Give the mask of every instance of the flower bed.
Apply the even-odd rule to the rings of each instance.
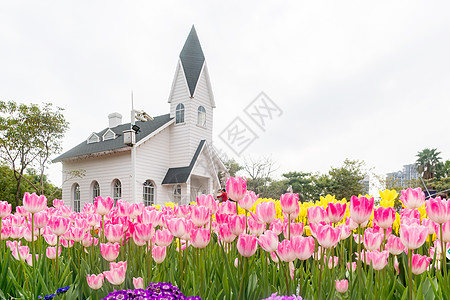
[[[424,294],[430,299],[441,299],[450,294],[446,255],[447,244],[450,240],[450,203],[440,198],[426,200],[421,189],[408,189],[399,197],[405,207],[397,213],[393,207],[393,200],[399,196],[395,191],[380,192],[382,199],[377,206],[371,196],[353,196],[349,201],[328,196],[314,203],[299,203],[297,194],[282,194],[280,200],[262,199],[246,188],[245,180],[230,178],[228,194],[239,203],[229,201],[220,204],[210,195],[202,195],[197,202],[186,206],[170,204],[148,207],[119,200],[115,208],[113,199],[97,197],[94,204],[86,203],[81,213],[74,212],[60,200],[55,200],[50,208],[44,196],[25,194],[22,207],[17,207],[15,213],[11,215],[11,204],[0,202],[1,248],[0,274],[7,279],[0,282],[0,299],[16,298],[32,299],[49,297],[61,287],[69,287],[64,294],[54,296],[69,299],[97,299],[111,297],[132,299],[134,294],[145,299],[149,293],[164,292],[164,286],[183,299],[190,297],[205,299],[368,299],[412,299]]]

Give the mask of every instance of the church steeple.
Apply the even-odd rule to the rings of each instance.
[[[180,54],[180,59],[181,61],[191,97],[193,96],[205,59],[198,37],[194,26],[193,25],[189,34],[182,50]]]

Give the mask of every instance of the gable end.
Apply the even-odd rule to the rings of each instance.
[[[87,140],[87,144],[98,143],[100,140],[99,136],[96,133],[92,133],[88,138]]]

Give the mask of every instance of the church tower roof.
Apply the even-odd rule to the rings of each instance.
[[[191,98],[193,96],[205,59],[198,37],[194,26],[193,25],[189,34],[182,50],[180,54],[180,58],[183,68],[186,79],[189,89]]]

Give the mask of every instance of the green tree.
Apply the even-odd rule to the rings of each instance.
[[[51,104],[43,104],[42,108],[35,104],[18,104],[12,101],[8,102],[0,101],[0,155],[4,163],[9,166],[14,173],[14,177],[16,180],[16,194],[15,201],[18,206],[21,196],[21,186],[23,182],[26,169],[35,166],[39,169],[39,181],[36,192],[40,194],[44,193],[44,175],[45,169],[50,162],[49,157],[61,150],[60,144],[62,138],[68,127],[68,124],[62,114],[62,109],[58,107],[54,110]]]
[[[362,182],[367,174],[364,170],[365,164],[363,161],[346,159],[342,167],[337,168],[333,168],[328,172],[329,176],[329,180],[327,183],[326,179],[324,183],[329,184],[330,194],[335,195],[337,199],[346,198],[363,193],[364,189],[364,185]]]
[[[440,162],[436,167],[436,173],[435,175],[438,179],[450,177],[450,160],[446,160],[445,162]]]
[[[231,159],[227,159],[223,161],[224,164],[230,176],[235,177],[237,173],[238,172],[243,169],[243,166],[242,166],[232,158]]]
[[[418,157],[416,161],[417,171],[425,180],[433,178],[435,175],[436,170],[438,165],[439,165],[441,158],[439,157],[440,153],[441,152],[438,152],[436,148],[432,149],[427,148],[417,153],[419,154],[415,155]]]

